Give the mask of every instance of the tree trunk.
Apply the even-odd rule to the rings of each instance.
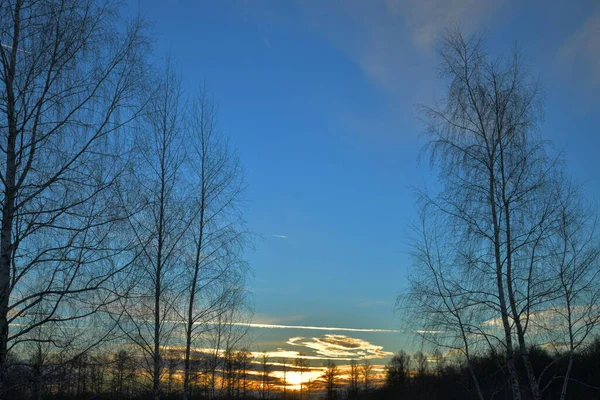
[[[193,323],[194,322],[193,317],[195,294],[199,275],[203,246],[204,225],[205,207],[205,188],[204,159],[202,165],[201,199],[200,208],[199,233],[198,241],[196,245],[196,251],[194,268],[194,272],[191,284],[190,293],[190,297],[188,307],[188,311],[186,333],[186,346],[184,360],[184,371],[183,394],[183,400],[189,400],[190,370],[190,359]]]
[[[560,400],[565,400],[567,392],[568,384],[570,378],[570,374],[572,369],[573,360],[573,356],[572,351],[569,356],[569,360],[562,387],[561,391]]]
[[[13,87],[16,69],[16,60],[20,37],[20,15],[21,1],[17,1],[14,8],[13,39],[6,76],[7,115],[8,135],[6,147],[6,160],[4,198],[2,210],[2,219],[0,235],[0,392],[4,387],[4,376],[7,358],[9,329],[8,320],[8,308],[11,291],[10,273],[13,250],[12,233],[16,192],[16,163],[15,150],[17,135],[17,131],[15,111],[15,95]]]
[[[512,394],[514,400],[521,400],[521,394],[518,373],[516,369],[512,339],[512,334],[508,314],[504,290],[500,244],[500,228],[498,222],[498,216],[496,207],[496,203],[494,199],[494,183],[495,179],[493,173],[490,173],[489,184],[489,199],[491,207],[491,212],[493,224],[494,236],[494,250],[496,269],[496,280],[501,316],[506,344],[506,360]]]

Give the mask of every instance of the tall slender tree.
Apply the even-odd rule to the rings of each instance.
[[[158,400],[162,393],[162,377],[165,371],[164,355],[165,347],[169,344],[174,331],[178,328],[176,308],[181,289],[181,278],[185,261],[184,239],[191,222],[190,211],[186,204],[186,195],[182,188],[182,173],[185,160],[184,143],[184,105],[180,79],[174,72],[172,64],[168,61],[162,79],[158,81],[158,87],[145,115],[137,128],[143,132],[138,143],[138,155],[135,179],[132,184],[135,190],[126,195],[139,200],[127,202],[141,204],[142,208],[130,217],[130,227],[136,242],[138,254],[134,288],[124,303],[124,311],[127,317],[120,326],[127,337],[139,346],[147,360],[146,368],[152,382],[152,397]]]
[[[188,236],[191,240],[192,256],[189,263],[185,293],[187,299],[183,322],[185,326],[185,338],[183,396],[185,400],[189,398],[190,365],[192,343],[202,334],[213,328],[212,322],[217,321],[218,315],[227,311],[227,307],[236,307],[236,303],[230,301],[230,293],[245,282],[246,264],[241,257],[243,248],[247,235],[239,208],[243,194],[243,174],[237,158],[233,153],[227,141],[218,130],[216,108],[204,88],[192,106],[190,122],[189,149],[187,159],[191,174],[191,206],[194,213]]]

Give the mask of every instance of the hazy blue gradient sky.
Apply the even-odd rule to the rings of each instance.
[[[405,288],[409,265],[407,235],[415,214],[409,186],[434,182],[426,162],[417,164],[423,126],[418,119],[417,106],[444,95],[436,74],[435,37],[443,29],[458,23],[467,33],[484,26],[490,51],[507,54],[517,44],[526,57],[528,66],[544,87],[546,102],[543,135],[566,153],[571,173],[584,184],[592,199],[600,195],[599,119],[600,109],[600,1],[403,0],[347,1],[254,1],[130,0],[129,11],[141,11],[153,24],[156,58],[171,54],[184,76],[185,88],[192,93],[205,79],[218,104],[221,130],[231,138],[245,167],[249,202],[246,216],[249,228],[262,237],[248,257],[255,274],[251,284],[257,323],[403,330],[400,320],[394,314],[394,298]],[[363,339],[393,352],[410,345],[410,335],[396,332],[344,332],[259,328],[254,333],[257,348],[268,350],[280,347],[309,352],[312,348],[285,344],[293,336],[320,337],[330,332]]]

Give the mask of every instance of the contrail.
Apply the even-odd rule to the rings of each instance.
[[[386,329],[368,328],[358,328],[336,327],[314,326],[290,325],[271,324],[255,323],[239,323],[233,323],[234,325],[254,327],[255,328],[263,328],[286,329],[296,329],[311,330],[334,331],[357,332],[372,332],[395,333],[404,333],[407,331],[399,330]]]
[[[0,42],[0,45],[5,48],[12,50],[14,48],[11,46]],[[16,50],[27,54],[31,54],[30,52],[19,48]]]

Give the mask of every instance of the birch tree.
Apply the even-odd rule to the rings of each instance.
[[[192,344],[202,339],[201,335],[214,327],[210,324],[218,320],[218,315],[226,312],[228,307],[237,307],[236,303],[231,301],[230,291],[236,291],[236,286],[245,284],[246,264],[242,258],[242,252],[247,235],[241,215],[240,206],[243,199],[243,174],[237,158],[231,149],[227,140],[218,130],[216,106],[204,88],[194,103],[191,111],[188,161],[191,174],[190,180],[191,196],[190,204],[194,214],[188,234],[191,240],[192,258],[190,259],[185,290],[186,308],[183,321],[185,325],[185,339],[183,395],[185,400],[189,398],[190,373],[190,361]]]
[[[182,174],[185,157],[183,144],[185,111],[180,79],[169,62],[148,107],[148,111],[138,125],[139,134],[135,179],[131,182],[132,190],[121,195],[128,197],[126,204],[141,204],[140,209],[131,216],[129,222],[139,255],[136,261],[133,289],[123,303],[123,310],[127,317],[121,324],[122,331],[142,350],[146,360],[146,371],[152,382],[152,397],[158,400],[163,392],[162,378],[165,372],[164,354],[178,326],[176,309],[181,287],[185,257],[184,241],[191,219],[185,192],[182,188]]]
[[[471,351],[500,349],[504,353],[507,378],[514,399],[529,398],[540,399],[550,378],[543,375],[547,369],[535,370],[529,356],[531,346],[546,344],[550,332],[540,328],[542,317],[562,315],[569,318],[574,293],[581,294],[575,304],[587,311],[580,322],[570,321],[567,325],[585,327],[583,333],[597,323],[597,295],[583,289],[594,286],[598,264],[598,240],[593,230],[586,229],[585,240],[577,240],[574,250],[568,245],[559,246],[579,222],[568,217],[582,212],[594,221],[594,210],[581,208],[581,192],[567,175],[563,161],[540,135],[542,104],[539,86],[526,71],[521,55],[517,51],[508,59],[487,55],[480,34],[466,39],[459,30],[447,32],[440,46],[440,74],[448,83],[446,96],[439,103],[422,108],[429,141],[424,149],[439,177],[439,190],[433,194],[423,191],[416,195],[423,214],[433,225],[423,224],[423,234],[417,241],[415,274],[411,278],[411,299],[418,299],[412,311],[417,311],[425,332],[437,329],[436,344],[448,344],[450,339],[468,358]],[[478,386],[479,398],[484,396]],[[579,334],[582,341],[586,335]]]

